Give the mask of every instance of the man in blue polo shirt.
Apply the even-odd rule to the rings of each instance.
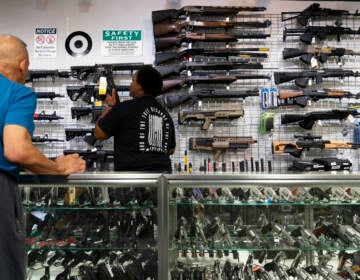
[[[36,94],[23,85],[28,74],[29,58],[25,43],[16,37],[9,35],[0,35],[0,137],[0,218],[0,280],[23,280],[25,276],[25,236],[22,215],[22,209],[17,180],[20,168],[39,174],[66,175],[85,171],[85,162],[76,154],[66,156],[62,155],[52,161],[40,152],[32,143],[32,136],[34,129],[33,117],[36,107]]]

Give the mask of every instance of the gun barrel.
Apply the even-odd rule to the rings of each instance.
[[[182,31],[183,29],[188,30],[194,27],[215,28],[223,28],[232,27],[234,26],[234,22],[224,21],[219,20],[217,21],[179,21],[163,22],[154,24],[153,27],[154,36],[158,37],[161,36],[171,33],[178,33]]]
[[[37,96],[38,99],[43,99],[48,98],[46,99],[51,99],[51,100],[57,97],[64,97],[63,95],[57,94],[54,92],[35,92]]]
[[[192,42],[196,41],[211,42],[232,42],[237,41],[236,37],[230,34],[222,33],[200,33],[186,32],[186,33],[173,36],[169,36],[159,37],[155,38],[155,46],[157,51],[180,45],[183,42]]]
[[[49,142],[64,142],[64,140],[55,138],[49,138],[47,134],[43,135],[45,136],[33,136],[32,138],[32,142],[36,143]]]
[[[155,67],[158,72],[159,72],[163,78],[172,74],[180,74],[181,71],[186,69],[189,70],[219,70],[242,69],[262,69],[263,67],[261,63],[236,62],[205,62],[207,63],[201,62],[185,62],[181,63],[176,63],[168,65],[158,66]]]
[[[268,57],[267,51],[269,51],[269,48],[216,48],[212,49],[196,48],[189,49],[181,49],[173,51],[159,51],[155,53],[155,58],[156,64],[160,64],[170,60],[176,59],[180,59],[186,56],[190,56],[200,54],[207,56],[217,56],[224,57],[233,56],[246,57],[244,58],[251,57],[264,57],[264,58]]]
[[[46,114],[45,111],[43,111],[39,113],[35,113],[33,117],[34,120],[50,120],[48,121],[63,119],[65,118],[57,115],[56,116],[56,112],[55,112],[52,114]]]

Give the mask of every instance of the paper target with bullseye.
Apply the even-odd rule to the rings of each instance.
[[[66,50],[70,55],[75,57],[87,55],[91,50],[92,48],[92,40],[90,36],[86,33],[82,31],[75,31],[68,36],[65,42],[65,46]]]

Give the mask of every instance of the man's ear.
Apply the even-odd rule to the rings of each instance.
[[[28,60],[26,59],[22,59],[19,63],[19,68],[21,72],[26,72],[28,69]]]

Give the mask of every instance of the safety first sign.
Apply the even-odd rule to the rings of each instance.
[[[102,56],[138,56],[142,55],[142,30],[102,30]]]
[[[56,58],[57,48],[57,29],[55,28],[37,28],[35,29],[34,40],[34,57],[37,58]]]

